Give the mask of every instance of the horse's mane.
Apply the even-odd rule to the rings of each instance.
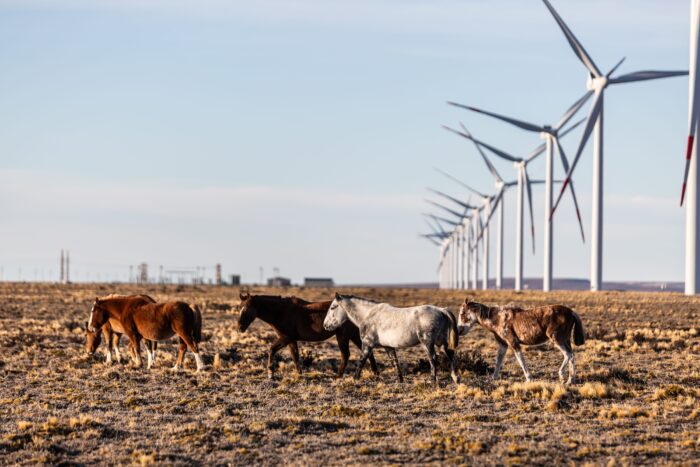
[[[136,297],[145,298],[154,302],[156,302],[153,298],[148,295],[144,294],[131,295],[115,294],[110,294],[103,296],[97,298],[100,300],[112,300],[127,299]]]
[[[367,302],[375,304],[380,304],[384,302],[382,302],[372,299],[357,296],[351,295],[341,295],[339,296],[343,299],[353,299]]]

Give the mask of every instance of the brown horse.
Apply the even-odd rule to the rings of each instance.
[[[201,339],[201,315],[184,302],[154,303],[145,303],[134,304],[133,299],[122,297],[103,300],[97,298],[93,306],[89,322],[88,329],[95,332],[111,319],[119,321],[125,333],[130,339],[130,348],[134,357],[136,367],[141,367],[140,344],[142,338],[155,341],[165,340],[177,335],[180,340],[179,354],[173,370],[178,370],[181,366],[187,347],[194,354],[197,365],[197,372],[203,368],[203,363],[199,353],[197,344]],[[152,362],[149,358],[149,369]]]
[[[522,354],[521,345],[536,346],[550,341],[563,353],[564,360],[559,370],[559,378],[563,383],[565,368],[569,365],[569,377],[566,384],[571,384],[575,377],[575,359],[571,344],[571,335],[573,330],[575,345],[583,345],[585,341],[584,330],[580,317],[573,310],[561,305],[552,305],[525,309],[513,306],[491,307],[465,299],[459,314],[459,325],[464,334],[476,323],[492,332],[499,345],[493,378],[497,380],[508,347],[512,348],[516,358],[524,373],[527,381],[532,380]]]
[[[288,346],[298,373],[302,372],[301,365],[299,359],[298,341],[311,342],[319,342],[324,341],[335,335],[341,354],[341,360],[337,374],[338,378],[343,375],[350,355],[349,342],[352,341],[359,349],[363,348],[358,328],[349,321],[334,331],[326,331],[323,327],[323,322],[332,301],[316,302],[309,302],[296,297],[287,297],[260,295],[240,294],[241,304],[241,310],[239,320],[239,331],[244,332],[257,317],[267,323],[277,332],[278,338],[270,347],[267,366],[270,379],[274,376],[274,356],[283,346]],[[375,358],[370,353],[370,363],[373,373],[378,374]]]
[[[101,342],[101,336],[104,336],[107,347],[105,352],[106,356],[106,364],[112,364],[112,353],[114,353],[117,362],[121,362],[121,357],[118,346],[120,338],[123,333],[122,325],[116,320],[109,320],[101,329],[102,332],[91,332],[88,328],[88,321],[85,322],[86,340],[85,345],[88,355],[94,355]],[[103,300],[108,298],[127,297],[131,297],[135,299],[143,299],[144,303],[156,303],[153,298],[145,294],[128,296],[118,295],[113,294],[100,298]],[[147,346],[147,350],[149,354],[149,358],[155,361],[155,356],[157,345],[157,341],[148,341]]]

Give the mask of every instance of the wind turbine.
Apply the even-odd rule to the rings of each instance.
[[[466,221],[471,217],[467,215],[468,208],[465,207],[463,212],[461,213],[429,199],[425,199],[424,201],[450,214],[456,218],[462,223],[466,223]],[[455,246],[452,244],[454,239],[448,234],[446,239],[447,241],[445,247],[446,250],[449,250]],[[448,272],[452,270],[452,268],[448,263]],[[447,260],[449,263],[449,251],[447,251]],[[443,219],[449,223],[454,223],[454,221],[450,221],[446,219]],[[463,259],[464,256],[463,250],[460,254]],[[441,195],[449,197],[447,199],[453,198],[447,195],[443,194]],[[458,225],[453,228],[458,230],[459,226]],[[459,269],[459,263],[454,267]],[[451,278],[447,282],[452,282]],[[453,285],[451,283],[450,287]],[[460,201],[460,205],[462,204]],[[463,243],[461,246],[463,247]]]
[[[460,225],[454,228],[455,235],[454,242],[457,245],[453,251],[453,258],[454,266],[457,278],[456,282],[459,282],[460,276],[463,272],[463,268],[460,263],[464,256],[462,249],[465,246],[462,240],[463,236]],[[479,209],[474,206],[442,192],[428,187],[427,190],[428,190],[456,204],[465,209],[465,212],[460,220],[470,217],[466,215],[467,210],[472,210]],[[446,209],[443,205],[439,207]],[[454,210],[450,213],[454,214]]]
[[[495,208],[498,207],[492,204],[496,198],[496,195],[487,195],[473,188],[455,177],[440,169],[434,168],[437,172],[471,192],[482,198],[482,206],[479,208],[483,211],[486,218],[490,217],[491,207]],[[483,240],[482,249],[482,289],[485,290],[488,288],[489,269],[489,254],[490,250],[489,245],[489,229],[488,225],[483,225],[484,233],[480,235]],[[500,244],[502,247],[502,232],[499,238],[501,239]],[[498,227],[502,230],[502,224]],[[501,286],[498,282],[497,287]]]
[[[462,132],[445,126],[448,130],[476,143],[480,146],[487,149],[499,157],[512,162],[517,172],[517,187],[516,228],[516,247],[515,290],[518,291],[522,290],[523,266],[523,239],[524,217],[524,195],[526,192],[530,216],[533,254],[535,250],[535,238],[534,217],[532,205],[532,200],[531,183],[542,183],[541,181],[533,182],[530,179],[527,172],[527,165],[541,153],[537,149],[527,158],[516,157],[474,138],[469,133]],[[501,202],[504,192],[508,185],[504,183],[500,188],[496,196],[494,203],[494,208]],[[485,224],[488,225],[492,212]]]
[[[586,68],[588,72],[587,89],[593,92],[593,102],[589,112],[582,136],[581,141],[552,210],[553,215],[570,180],[590,135],[594,132],[593,181],[591,257],[591,273],[590,286],[593,291],[601,290],[602,285],[603,181],[603,106],[605,89],[610,85],[687,75],[688,71],[658,71],[648,70],[633,72],[615,77],[611,76],[623,62],[624,58],[613,67],[607,74],[603,74],[578,40],[548,0],[542,0],[560,27],[573,51]]]
[[[694,295],[700,291],[700,262],[697,255],[700,251],[700,230],[697,225],[700,220],[700,190],[698,190],[698,183],[700,176],[699,166],[697,162],[698,157],[697,144],[693,144],[697,138],[700,112],[700,105],[698,101],[700,94],[700,80],[697,72],[698,62],[700,58],[700,0],[691,0],[691,12],[689,72],[689,91],[688,140],[686,154],[686,160],[681,200],[682,205],[687,185],[688,201],[686,205],[686,241],[685,264],[685,295]]]
[[[569,164],[559,139],[560,133],[565,134],[579,126],[585,120],[581,120],[573,125],[567,131],[561,131],[565,126],[581,108],[593,93],[588,91],[572,105],[566,111],[557,123],[553,125],[538,125],[469,106],[452,102],[447,102],[451,105],[463,108],[504,121],[524,130],[537,133],[545,140],[546,150],[545,197],[544,242],[544,256],[543,291],[550,291],[552,282],[552,254],[553,250],[552,239],[552,230],[553,226],[550,220],[550,215],[552,208],[553,166],[553,155],[555,146],[565,172],[569,171]],[[585,236],[579,208],[573,184],[569,183],[570,190],[574,204],[582,238],[585,243]]]

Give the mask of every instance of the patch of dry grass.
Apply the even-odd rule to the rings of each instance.
[[[0,310],[0,373],[0,455],[6,464],[34,463],[57,464],[68,462],[154,465],[191,464],[321,464],[332,454],[334,462],[351,464],[398,463],[543,464],[583,463],[606,464],[612,459],[627,465],[651,463],[689,464],[696,460],[700,442],[700,389],[699,337],[700,300],[676,294],[539,292],[478,291],[471,294],[478,301],[500,303],[516,301],[526,306],[559,302],[578,310],[588,334],[588,342],[577,349],[577,384],[567,386],[557,383],[561,352],[548,347],[524,353],[536,380],[527,384],[511,353],[507,354],[500,381],[490,379],[497,347],[492,337],[479,328],[460,338],[458,356],[461,385],[449,383],[446,361],[441,360],[439,387],[427,383],[428,365],[422,348],[397,351],[407,380],[399,385],[392,365],[381,350],[376,353],[382,374],[375,376],[365,369],[360,380],[334,377],[340,355],[334,340],[316,344],[299,344],[306,373],[297,375],[286,348],[279,353],[278,378],[268,381],[265,369],[267,350],[275,332],[256,321],[244,335],[237,332],[238,289],[209,287],[60,286],[23,284],[0,284],[3,300]],[[82,327],[93,296],[111,293],[148,293],[158,300],[181,300],[200,305],[205,318],[203,350],[208,371],[195,375],[193,358],[187,356],[185,372],[170,372],[178,347],[174,342],[160,344],[157,364],[151,371],[133,369],[127,362],[106,367],[103,352],[91,358],[84,354]],[[460,292],[398,289],[354,289],[347,292],[405,305],[430,302],[455,309],[464,298]],[[321,289],[252,289],[251,293],[293,294],[311,300],[327,299],[333,292]],[[358,352],[353,346],[348,373],[353,372]],[[120,348],[126,356],[125,337]]]

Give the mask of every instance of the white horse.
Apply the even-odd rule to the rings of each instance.
[[[442,346],[450,362],[452,379],[456,384],[459,380],[456,371],[454,354],[458,344],[458,332],[456,319],[448,310],[430,305],[424,305],[406,308],[398,308],[389,304],[352,296],[344,296],[336,293],[335,298],[330,307],[323,324],[326,330],[331,331],[337,328],[348,319],[359,328],[362,342],[362,356],[354,377],[359,378],[361,370],[375,346],[384,347],[393,359],[400,383],[403,379],[395,349],[412,347],[422,343],[428,354],[431,370],[431,380],[437,384],[435,345]]]

